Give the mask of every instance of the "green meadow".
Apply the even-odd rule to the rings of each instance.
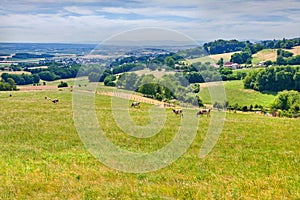
[[[1,116],[0,121],[0,199],[300,199],[300,175],[299,171],[300,153],[300,132],[299,119],[275,118],[252,114],[226,113],[226,117],[222,132],[213,150],[204,158],[199,158],[199,152],[202,144],[205,139],[211,117],[202,116],[198,119],[195,114],[194,120],[199,120],[197,134],[188,150],[177,160],[164,168],[148,173],[127,173],[109,168],[97,160],[84,146],[77,133],[73,119],[72,104],[72,93],[68,90],[56,91],[16,91],[11,98],[8,92],[0,92],[0,99]],[[112,112],[111,98],[107,96],[96,95],[95,101],[96,115],[108,139],[122,148],[135,152],[151,152],[161,148],[172,140],[180,126],[180,117],[173,114],[170,109],[163,110],[166,115],[166,121],[161,131],[156,135],[150,138],[136,138],[124,134],[115,121]],[[249,103],[268,104],[274,96],[267,94],[263,94],[265,99],[253,92],[235,93],[229,90],[228,97],[232,99],[230,103],[235,102],[234,95],[239,102]],[[133,120],[140,126],[148,124],[151,120],[150,112],[152,105],[142,103],[140,108],[127,108]],[[229,83],[231,87],[240,88],[240,82],[229,82],[224,84],[227,90]],[[45,100],[45,96],[52,98],[58,98],[60,102],[56,104]],[[215,110],[211,115],[219,115]],[[206,93],[204,88],[201,92]],[[187,112],[197,112],[193,110]]]
[[[248,89],[244,89],[243,81],[242,80],[238,80],[236,81],[224,81],[223,83],[226,93],[226,99],[228,100],[230,105],[233,105],[237,103],[241,106],[248,106],[257,104],[265,107],[269,107],[274,100],[276,95],[276,93],[260,93],[260,92]],[[214,86],[215,85],[208,83],[202,85],[199,97],[200,96],[206,105],[207,104],[212,104],[215,102],[211,102],[211,98],[209,92],[210,88],[213,92]]]

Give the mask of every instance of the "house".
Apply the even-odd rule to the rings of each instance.
[[[230,68],[234,70],[235,69],[240,69],[241,67],[241,65],[237,63],[229,62],[225,62],[223,66],[224,67]]]

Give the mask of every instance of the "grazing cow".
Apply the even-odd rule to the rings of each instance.
[[[55,104],[59,102],[59,100],[57,99],[55,99],[51,101]]]
[[[180,114],[182,118],[183,116],[183,110],[181,109],[172,109],[172,110],[176,115]]]
[[[131,107],[140,107],[140,102],[132,102]]]
[[[12,94],[10,92],[9,97],[12,97]]]
[[[211,109],[200,109],[202,110],[198,111],[196,115],[198,115],[196,116],[207,114],[205,115],[210,116],[210,113]]]
[[[50,98],[46,96],[45,95],[45,100],[49,101],[50,100],[52,99]]]

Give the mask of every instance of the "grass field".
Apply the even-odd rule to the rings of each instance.
[[[252,58],[253,56],[252,62],[253,64],[257,64],[262,61],[268,61],[266,60],[276,61],[277,55],[277,50],[275,49],[265,49],[258,52],[259,53],[253,54]]]
[[[293,53],[295,57],[295,55],[300,55],[300,46],[296,46],[291,49],[286,50],[289,51]]]
[[[0,92],[1,115],[0,122],[0,199],[300,199],[300,177],[299,173],[300,149],[300,134],[299,120],[283,118],[270,118],[263,116],[251,114],[227,114],[223,130],[217,144],[211,153],[203,159],[198,158],[198,154],[208,128],[210,118],[201,117],[196,137],[191,146],[182,157],[167,167],[154,172],[139,174],[125,173],[108,168],[93,157],[84,147],[76,131],[73,120],[72,105],[72,94],[68,91],[56,91],[14,92],[13,97],[9,97],[8,92]],[[111,114],[111,103],[109,97],[97,95],[95,102],[98,119],[107,133],[107,137],[123,148],[135,151],[148,151],[160,148],[170,141],[179,125],[180,118],[167,109],[167,121],[161,133],[151,139],[137,139],[124,135],[117,126]],[[140,126],[149,122],[149,114],[150,105],[142,104],[140,109],[130,109],[131,116]],[[60,99],[59,105],[45,100],[44,96]],[[240,82],[232,82],[236,87],[240,87]]]
[[[189,62],[192,63],[200,62],[203,63],[208,62],[213,63],[217,63],[220,59],[221,58],[225,59],[224,60],[224,62],[226,62],[230,61],[231,55],[235,53],[238,53],[236,52],[230,52],[232,53],[227,53],[211,55],[198,58],[193,59],[189,59]]]
[[[223,82],[226,93],[226,97],[229,102],[229,104],[233,105],[237,103],[241,106],[245,106],[243,105],[250,106],[252,103],[253,107],[256,104],[264,106],[269,107],[270,105],[273,101],[276,95],[275,93],[265,93],[265,94],[252,90],[250,90],[244,89],[243,82],[242,80],[238,80],[236,81],[227,81]],[[210,83],[203,83],[205,84],[200,84],[201,87],[200,96],[203,100],[205,104],[212,104],[211,99],[210,97],[208,88]]]

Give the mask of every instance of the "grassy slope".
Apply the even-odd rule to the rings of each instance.
[[[158,171],[144,174],[131,174],[119,172],[111,169],[100,163],[86,151],[77,134],[73,123],[71,103],[71,93],[66,91],[48,91],[46,92],[15,92],[10,99],[7,92],[0,92],[1,117],[0,127],[0,198],[7,199],[109,199],[117,198],[130,199],[163,199],[167,198],[186,199],[242,199],[295,199],[300,198],[300,189],[299,165],[300,133],[299,120],[279,118],[269,118],[257,115],[227,114],[226,120],[221,137],[214,149],[205,159],[201,160],[197,156],[208,126],[209,118],[201,117],[197,136],[190,148],[184,156],[171,165]],[[98,96],[96,102],[98,117],[108,133],[119,134],[110,113],[111,105],[108,97]],[[133,119],[139,118],[141,124],[146,123],[149,119],[147,110],[149,106],[142,104],[141,109],[132,110]],[[117,143],[126,141],[131,142],[123,145],[124,149],[141,148],[144,143],[137,140],[122,136],[120,140],[114,137]],[[178,125],[178,118],[168,110],[168,122],[165,128],[171,130]],[[52,98],[59,98],[61,102],[56,105],[43,99],[46,95]],[[171,132],[165,132],[167,138],[173,137]],[[157,147],[161,147],[161,141],[158,136]],[[151,143],[150,149],[155,148],[155,143]]]
[[[233,105],[237,103],[240,105],[246,105],[248,106],[252,104],[253,106],[256,104],[266,106],[270,106],[270,105],[273,101],[275,97],[275,94],[265,94],[252,90],[244,89],[243,85],[243,81],[239,80],[237,81],[229,81],[223,82],[224,84],[225,89],[226,93],[226,97],[230,104]],[[209,91],[207,87],[207,84],[201,84],[202,85],[201,87],[200,96],[204,101],[204,103],[208,104],[215,103],[210,101]]]
[[[194,63],[199,62],[203,63],[208,62],[214,63],[218,62],[220,58],[223,58],[224,60],[224,62],[230,61],[231,55],[237,52],[230,52],[232,53],[227,53],[211,55],[198,58],[192,59],[189,60],[190,63]]]
[[[252,56],[253,57],[252,62],[253,64],[257,64],[262,61],[270,60],[272,61],[276,61],[277,55],[277,50],[275,49],[265,49],[261,51],[260,51]]]

